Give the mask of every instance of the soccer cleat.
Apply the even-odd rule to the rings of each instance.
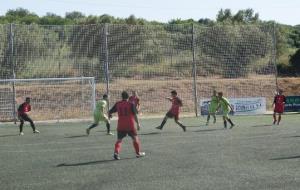
[[[22,136],[25,134],[22,132],[21,131],[19,135]]]
[[[41,133],[37,130],[34,130],[33,133]]]
[[[216,119],[214,119],[213,123],[215,124],[216,123]]]
[[[182,126],[183,131],[186,132],[186,126]]]
[[[273,123],[274,126],[276,124],[276,120],[274,120]]]
[[[230,129],[231,129],[236,125],[232,124],[234,125],[231,125]]]
[[[210,125],[209,124],[209,122],[206,122],[206,126]]]
[[[90,133],[90,129],[88,128],[87,127],[86,131],[87,137]]]
[[[114,157],[115,160],[120,160],[119,154],[118,153],[114,153],[113,157]]]
[[[144,157],[145,156],[145,152],[140,152],[137,154],[136,155],[137,158]]]
[[[109,133],[106,133],[106,135],[111,135],[111,136],[115,135],[111,132],[107,132]]]
[[[162,130],[162,128],[163,127],[160,126],[156,127],[156,129]]]

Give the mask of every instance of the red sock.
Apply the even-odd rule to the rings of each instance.
[[[138,139],[136,138],[137,139],[133,140],[133,145],[137,155],[138,153],[139,155],[140,149],[140,144]]]
[[[115,144],[115,148],[114,152],[118,154],[119,154],[119,153],[121,150],[122,140],[117,140],[117,142]]]

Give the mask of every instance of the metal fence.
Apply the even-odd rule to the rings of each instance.
[[[95,77],[97,83],[96,88],[98,94],[109,93],[111,104],[120,99],[121,91],[126,90],[130,91],[136,90],[140,96],[142,113],[147,114],[154,114],[167,111],[171,104],[163,98],[169,96],[172,89],[176,90],[183,101],[183,112],[199,114],[198,104],[201,98],[207,98],[211,96],[212,90],[223,91],[226,97],[267,97],[269,107],[276,88],[276,75],[275,58],[276,50],[275,29],[273,25],[240,25],[230,26],[220,25],[209,27],[203,27],[199,25],[171,25],[167,24],[155,25],[131,25],[109,24],[68,26],[51,26],[6,24],[0,26],[0,79],[83,77]]]

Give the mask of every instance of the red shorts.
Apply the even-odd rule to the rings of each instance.
[[[283,113],[284,111],[284,105],[276,105],[275,103],[274,113]]]
[[[179,113],[174,113],[170,111],[166,113],[166,116],[169,118],[174,118],[175,120],[179,120]]]

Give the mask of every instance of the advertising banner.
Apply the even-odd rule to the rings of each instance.
[[[300,96],[286,96],[285,112],[300,112]]]
[[[250,98],[230,98],[228,99],[230,103],[234,110],[234,115],[248,115],[265,114],[266,112],[266,98],[264,97],[252,97]],[[208,113],[208,108],[210,103],[210,99],[201,99],[200,101],[200,105],[201,115],[207,115]],[[217,114],[221,114],[219,111]],[[219,109],[220,111],[222,110],[220,109]]]

